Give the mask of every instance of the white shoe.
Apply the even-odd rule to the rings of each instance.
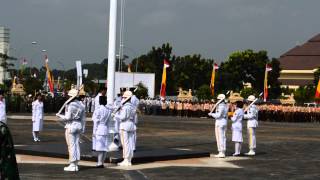
[[[66,171],[75,172],[79,170],[78,167],[78,166],[70,164],[69,166],[65,167],[64,166],[64,171]]]
[[[225,153],[219,153],[218,156],[218,158],[225,158]]]
[[[256,153],[252,150],[251,150],[247,153],[245,153],[245,155],[254,156],[255,154]]]
[[[126,159],[121,162],[116,165],[120,166],[132,166],[131,162],[130,162]]]
[[[219,157],[220,155],[220,153],[219,153],[215,155],[213,156],[215,157]]]
[[[239,156],[241,154],[239,153],[234,153],[233,156]]]

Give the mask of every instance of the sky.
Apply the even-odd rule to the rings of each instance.
[[[320,0],[125,0],[124,54],[132,58],[148,52],[152,46],[160,46],[168,41],[173,47],[173,53],[178,56],[183,56],[191,54],[200,54],[205,58],[212,58],[219,62],[224,61],[231,52],[248,49],[268,51],[269,57],[278,57],[298,44],[303,43],[320,32],[320,8]],[[85,63],[101,62],[107,55],[108,40],[109,0],[0,0],[0,25],[10,28],[10,55],[20,58],[25,57],[30,65],[40,66],[44,62],[41,58],[44,53],[48,54],[50,66],[54,68],[63,69],[74,68],[76,60],[81,60]],[[38,42],[32,45],[34,41]]]

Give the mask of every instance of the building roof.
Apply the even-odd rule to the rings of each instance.
[[[287,52],[280,56],[280,67],[284,70],[312,70],[320,67],[320,34],[318,34],[302,45],[294,47]]]

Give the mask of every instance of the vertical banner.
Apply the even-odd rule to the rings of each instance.
[[[213,66],[211,78],[210,85],[211,95],[214,96],[214,89],[215,77],[215,73],[218,68],[219,70],[219,66],[215,63],[214,62]]]
[[[162,79],[160,93],[160,97],[163,99],[165,99],[166,95],[166,70],[169,66],[170,67],[169,63],[165,58],[164,60],[164,64],[163,68]]]
[[[79,89],[82,83],[82,70],[81,61],[79,60],[80,61],[76,61],[76,65],[77,75],[77,89]]]
[[[272,70],[271,66],[267,64],[266,65],[265,72],[264,87],[264,92],[263,90],[264,94],[263,92],[264,97],[264,101],[265,103],[268,97],[268,72]]]

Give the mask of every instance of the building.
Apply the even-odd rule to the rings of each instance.
[[[10,39],[9,40],[10,31],[9,29],[3,26],[0,26],[0,54],[5,55],[9,55]],[[4,79],[6,78],[6,74],[8,74],[5,70],[1,65],[4,61],[4,59],[0,57],[0,84],[3,84]]]
[[[280,75],[279,80],[282,84],[282,87],[287,87],[296,89],[300,86],[308,85],[309,84],[313,84],[314,78],[314,73],[320,66],[320,34],[318,34],[305,43],[301,45],[297,46],[280,56],[279,60],[280,62],[281,71]]]
[[[120,88],[125,88],[132,87],[140,83],[142,83],[148,90],[148,95],[150,98],[154,98],[155,96],[155,74],[153,73],[137,73],[119,72],[115,72],[115,95],[119,93],[120,93]],[[106,80],[97,80],[99,81],[94,81],[95,83],[104,84],[108,81]]]

